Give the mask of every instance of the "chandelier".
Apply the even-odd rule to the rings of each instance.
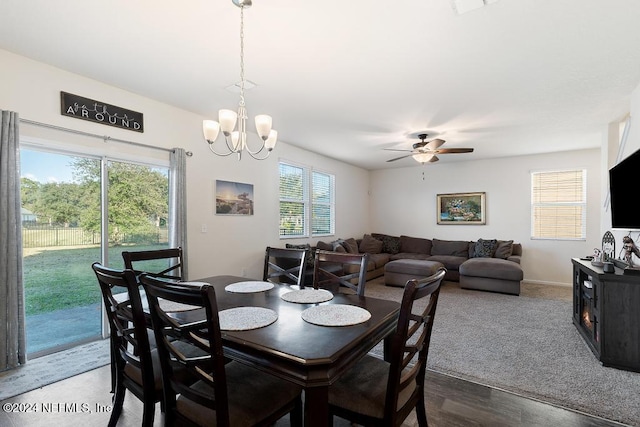
[[[226,156],[236,153],[239,161],[244,150],[254,159],[263,160],[267,158],[275,146],[277,139],[277,131],[272,129],[272,118],[268,115],[256,115],[255,120],[256,131],[261,140],[261,144],[255,151],[250,149],[247,142],[246,123],[248,118],[245,103],[244,93],[246,82],[244,72],[244,9],[252,6],[252,0],[231,0],[240,10],[240,99],[237,112],[225,109],[219,110],[218,121],[208,120],[203,120],[203,134],[210,150],[215,154],[221,156]],[[220,152],[214,149],[214,144],[221,130],[224,137],[226,151]]]

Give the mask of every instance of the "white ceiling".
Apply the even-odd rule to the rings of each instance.
[[[280,140],[369,169],[418,165],[411,157],[391,163],[385,161],[403,154],[382,150],[386,148],[409,148],[414,141],[409,135],[425,130],[447,141],[443,148],[474,147],[475,153],[440,155],[441,162],[571,150],[599,146],[606,124],[627,114],[630,94],[640,82],[640,0],[500,0],[458,16],[449,0],[324,0],[320,1],[256,0],[245,13],[246,78],[259,85],[245,94],[249,116],[264,113],[272,115]],[[239,9],[229,0],[154,1],[2,0],[0,7],[0,48],[4,49],[215,119],[219,108],[236,109],[239,96],[224,89],[239,81]]]

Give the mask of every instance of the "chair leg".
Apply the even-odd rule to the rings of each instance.
[[[122,383],[116,380],[116,386],[115,393],[113,397],[113,409],[108,423],[108,427],[115,427],[120,416],[122,411],[123,403],[126,391],[126,389]]]
[[[421,427],[427,427],[428,425],[424,397],[417,402],[416,407],[416,413],[418,424]]]
[[[155,413],[155,402],[145,399],[143,413],[142,427],[152,427],[153,425]]]

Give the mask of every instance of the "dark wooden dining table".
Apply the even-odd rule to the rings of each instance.
[[[363,323],[349,326],[329,327],[312,324],[302,319],[301,314],[304,310],[316,304],[303,304],[287,302],[281,299],[281,295],[292,290],[290,286],[276,284],[272,290],[252,293],[232,293],[224,290],[229,284],[250,280],[244,277],[222,275],[196,280],[214,285],[219,311],[237,307],[250,306],[270,308],[278,314],[278,320],[266,327],[242,331],[222,331],[223,343],[226,356],[302,386],[305,391],[305,426],[325,426],[328,422],[328,387],[376,345],[394,330],[399,313],[399,303],[391,301],[345,294],[335,294],[332,300],[320,304],[346,304],[361,307],[370,312],[371,318]]]

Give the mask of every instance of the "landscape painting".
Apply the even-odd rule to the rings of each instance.
[[[485,224],[485,192],[479,192],[475,193],[437,194],[437,224],[475,224],[480,225]]]
[[[215,187],[215,213],[221,215],[253,215],[254,209],[254,202],[253,185],[244,183],[216,180]]]

